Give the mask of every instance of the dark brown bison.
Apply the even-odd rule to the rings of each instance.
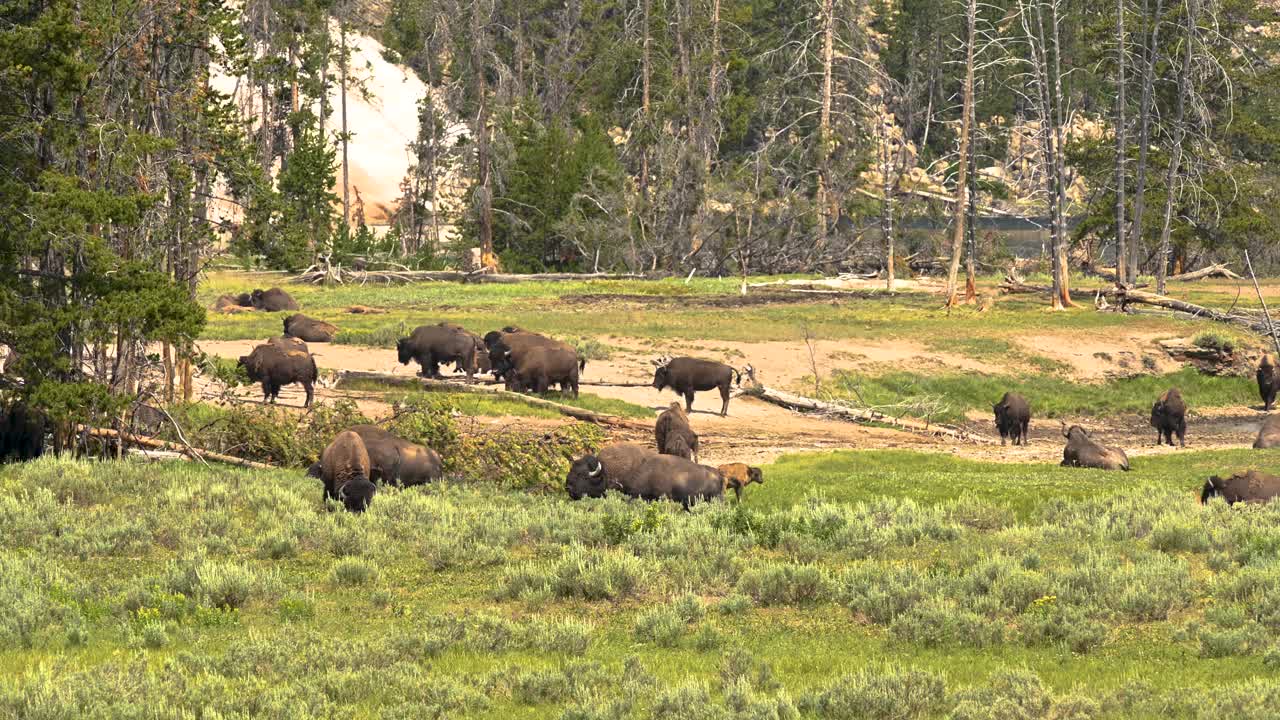
[[[1266,503],[1280,496],[1280,477],[1254,470],[1249,470],[1244,472],[1237,472],[1227,478],[1213,476],[1208,479],[1202,488],[1201,503],[1205,503],[1216,497],[1220,497],[1230,505],[1240,502],[1253,503]]]
[[[608,489],[620,490],[631,482],[631,478],[643,463],[657,453],[639,445],[624,443],[614,443],[600,449],[597,453],[586,455],[573,462],[566,478],[566,489],[571,499],[577,500],[583,497],[602,497]]]
[[[34,459],[42,455],[46,436],[49,429],[48,422],[42,414],[33,411],[26,405],[19,401],[8,405],[0,405],[0,463],[24,461]]]
[[[1126,471],[1130,469],[1127,456],[1122,449],[1107,447],[1093,440],[1085,429],[1075,424],[1067,429],[1064,424],[1063,434],[1067,439],[1067,444],[1064,448],[1062,466],[1093,468],[1111,470],[1117,469]]]
[[[266,343],[258,346],[247,356],[239,357],[238,365],[244,367],[251,381],[261,382],[265,401],[275,402],[283,385],[301,383],[307,396],[303,407],[309,407],[314,397],[314,384],[318,377],[318,369],[305,343],[289,338],[272,338]]]
[[[301,309],[296,301],[286,292],[278,288],[271,288],[267,290],[255,289],[251,295],[251,304],[257,310],[270,312],[285,311],[295,311]]]
[[[505,373],[504,378],[509,388],[517,392],[532,391],[539,394],[546,393],[551,385],[558,384],[562,393],[571,392],[574,398],[579,397],[579,374],[582,364],[574,351],[556,347],[533,347],[524,351],[516,358],[514,366]]]
[[[740,382],[740,373],[730,366],[723,363],[688,357],[658,360],[652,386],[659,391],[669,387],[679,395],[684,397],[687,411],[691,411],[695,392],[719,389],[722,400],[721,416],[727,416],[731,388],[735,381]]]
[[[724,481],[724,487],[726,491],[732,489],[735,493],[736,499],[740,501],[743,489],[748,485],[753,483],[764,484],[762,469],[755,467],[751,467],[743,463],[730,463],[718,466],[717,469]]]
[[[696,461],[699,447],[699,438],[690,426],[688,416],[677,401],[659,415],[655,424],[655,441],[659,453],[673,455]]]
[[[1264,420],[1261,426],[1254,444],[1252,445],[1256,449],[1265,449],[1269,448],[1280,447],[1280,415],[1273,416],[1269,414]]]
[[[1029,423],[1031,415],[1029,404],[1024,397],[1015,392],[1006,392],[998,404],[993,406],[995,417],[995,423],[1000,436],[1002,445],[1006,444],[1007,439],[1011,439],[1014,445],[1026,445],[1029,440]]]
[[[654,455],[643,462],[620,489],[626,495],[646,500],[669,499],[682,504],[687,509],[698,500],[709,500],[723,497],[724,480],[716,469],[680,457],[669,455]]]
[[[398,357],[401,364],[407,364],[411,361],[416,361],[420,366],[419,374],[425,377],[440,377],[439,366],[445,363],[455,363],[466,372],[468,380],[472,379],[476,370],[476,345],[471,334],[456,326],[444,325],[424,325],[415,329],[409,337],[401,338],[397,343]]]
[[[457,324],[446,322],[441,322],[437,324],[441,327],[451,328],[466,334],[471,337],[476,347],[475,364],[475,372],[482,374],[490,372],[491,368],[487,349],[482,338],[478,335]],[[459,372],[465,371],[464,363],[461,360],[455,363],[455,370]]]
[[[369,454],[371,466],[370,479],[390,484],[401,485],[407,487],[430,483],[442,477],[442,462],[440,456],[432,449],[407,441],[376,425],[357,425],[349,429],[361,437]]]
[[[339,433],[323,452],[321,458],[321,478],[324,485],[326,499],[340,500],[349,511],[362,512],[367,508],[377,490],[370,479],[371,467],[369,454],[359,434],[349,430]]]
[[[332,342],[338,331],[335,325],[300,314],[293,314],[283,319],[283,330],[286,337],[298,338],[306,342]]]
[[[1173,436],[1177,434],[1179,446],[1185,447],[1186,416],[1186,407],[1178,389],[1172,388],[1161,395],[1153,405],[1151,413],[1150,425],[1157,430],[1157,446],[1167,441],[1169,445],[1173,445]]]
[[[1277,393],[1280,389],[1280,363],[1274,355],[1264,354],[1257,369],[1256,377],[1261,399],[1264,405],[1264,410],[1268,411],[1272,409]]]
[[[482,340],[487,350],[491,369],[496,379],[506,379],[517,367],[526,354],[539,349],[551,349],[572,354],[577,365],[579,373],[585,369],[586,360],[578,357],[575,348],[563,342],[535,333],[509,326],[499,331],[492,331],[486,334]]]

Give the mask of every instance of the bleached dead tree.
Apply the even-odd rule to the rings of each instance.
[[[953,208],[952,253],[948,277],[946,303],[948,307],[956,305],[957,277],[965,235],[966,222],[968,218],[970,148],[974,100],[974,56],[975,52],[977,0],[966,0],[966,54],[961,127],[959,142],[959,168],[956,186],[956,200]]]

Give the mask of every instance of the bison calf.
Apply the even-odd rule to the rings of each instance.
[[[314,384],[318,377],[318,369],[305,343],[289,338],[273,338],[266,343],[258,346],[247,356],[240,356],[237,366],[244,367],[251,382],[261,382],[265,401],[275,402],[282,387],[296,382],[302,385],[306,394],[304,407],[310,407],[314,397]]]
[[[1202,504],[1216,497],[1220,497],[1230,505],[1240,502],[1251,503],[1266,503],[1280,496],[1280,477],[1253,470],[1238,472],[1227,478],[1213,476],[1208,479],[1202,489],[1201,500]]]
[[[339,330],[335,325],[300,314],[293,314],[283,319],[283,336],[296,338],[308,342],[332,342]]]
[[[326,499],[335,499],[341,501],[347,510],[353,512],[362,512],[367,508],[376,492],[376,488],[370,480],[371,465],[369,455],[363,441],[357,433],[349,430],[339,433],[323,452],[321,458],[321,478],[324,484]]]
[[[699,438],[690,426],[688,416],[677,401],[659,415],[655,424],[655,436],[656,446],[660,454],[666,454],[696,460],[699,448]]]
[[[731,463],[718,466],[717,470],[722,476],[725,490],[734,490],[737,501],[741,501],[742,491],[748,485],[753,483],[764,484],[761,468],[747,466],[743,463]]]
[[[1275,401],[1277,393],[1280,388],[1280,362],[1273,355],[1264,354],[1257,369],[1256,378],[1260,395],[1265,411],[1270,411]]]
[[[1111,470],[1117,469],[1126,471],[1130,469],[1127,456],[1122,449],[1107,447],[1093,440],[1084,428],[1076,425],[1068,429],[1064,428],[1063,434],[1067,439],[1062,466],[1091,468]]]
[[[1001,439],[1001,444],[1005,445],[1007,439],[1012,439],[1014,445],[1023,445],[1027,444],[1029,437],[1030,406],[1024,397],[1015,392],[1006,392],[998,404],[993,406],[995,417],[995,423]]]
[[[1150,425],[1157,430],[1157,446],[1167,441],[1169,445],[1173,445],[1173,436],[1177,434],[1179,446],[1185,447],[1185,440],[1186,424],[1185,420],[1186,408],[1180,393],[1176,388],[1171,388],[1161,395],[1153,405],[1151,413]]]
[[[740,382],[740,373],[730,366],[723,363],[688,357],[680,357],[658,362],[652,386],[660,391],[668,387],[685,398],[686,410],[691,412],[695,392],[718,389],[722,399],[721,416],[727,416],[731,388],[735,381]]]

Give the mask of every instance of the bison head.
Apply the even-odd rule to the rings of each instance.
[[[250,296],[250,304],[257,309],[262,309],[265,293],[262,289],[254,289]]]
[[[502,333],[499,331],[490,331],[483,336],[483,341],[486,347],[492,349],[493,347],[501,338]]]
[[[1203,486],[1200,501],[1203,504],[1216,497],[1220,497],[1222,489],[1223,479],[1217,476],[1211,476]]]
[[[652,385],[656,390],[662,390],[671,384],[669,377],[669,370],[666,366],[661,366],[656,369]]]
[[[598,457],[594,455],[588,455],[577,460],[572,464],[566,479],[566,489],[571,499],[576,500],[586,497],[603,497],[606,489],[606,481],[604,469]]]
[[[1077,425],[1073,425],[1068,428],[1064,425],[1063,435],[1067,438],[1068,443],[1084,442],[1089,440],[1090,436],[1087,430]]]
[[[245,356],[239,356],[236,367],[245,369],[246,373],[250,380],[256,381],[260,378],[259,374],[258,359],[253,354]]]
[[[397,349],[399,362],[403,365],[408,364],[412,359],[412,351],[409,344],[410,338],[402,338],[397,341]]]
[[[762,484],[764,483],[762,471],[759,467],[750,467],[748,470],[748,475],[747,484],[755,483]]]

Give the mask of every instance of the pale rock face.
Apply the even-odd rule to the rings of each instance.
[[[442,94],[424,84],[409,68],[387,61],[383,56],[383,46],[372,37],[348,29],[347,43],[351,53],[347,99],[347,123],[352,136],[349,146],[349,177],[352,204],[356,202],[357,190],[364,205],[366,220],[373,225],[384,223],[402,194],[400,186],[413,161],[409,144],[415,140],[418,130],[418,105],[428,92],[433,92],[437,101],[444,101]],[[220,66],[211,67],[211,84],[214,89],[233,96],[246,117],[258,117],[261,112],[260,99],[245,85],[245,79],[228,75]],[[329,71],[335,83],[328,100],[330,112],[324,129],[332,139],[341,129],[340,91],[336,84],[339,73],[336,66]],[[237,222],[239,213],[233,203],[219,203],[214,210],[215,218]],[[455,119],[447,131],[447,143],[467,134],[467,127]],[[334,193],[340,198],[342,194],[341,149]],[[330,28],[337,46],[338,27],[335,22]],[[448,195],[461,197],[461,190]]]

